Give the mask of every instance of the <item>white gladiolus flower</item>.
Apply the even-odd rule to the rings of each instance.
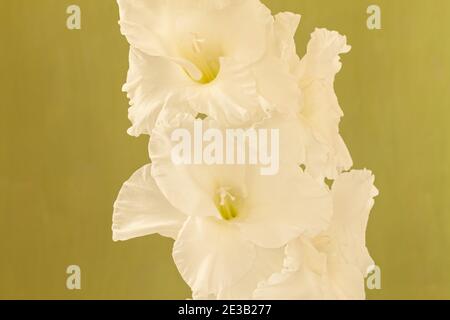
[[[312,175],[334,179],[339,172],[349,169],[353,164],[349,153],[339,133],[339,122],[343,114],[334,91],[334,77],[340,70],[342,65],[340,61],[339,54],[350,52],[351,47],[346,44],[346,37],[340,35],[336,32],[323,29],[316,29],[308,45],[307,53],[301,60],[298,72],[302,94],[302,100],[300,112],[301,116],[311,128],[312,134],[312,139],[306,147],[306,168]]]
[[[279,105],[280,108],[296,104],[300,99],[300,94],[296,85],[294,75],[290,72],[293,64],[297,60],[293,36],[299,21],[299,15],[283,13],[273,17],[268,9],[258,0],[118,0],[120,12],[120,23],[122,32],[131,44],[130,55],[130,68],[125,89],[130,99],[129,117],[133,124],[129,131],[132,136],[150,132],[161,110],[170,104],[172,108],[183,108],[183,111],[189,110],[195,115],[199,113],[205,114],[226,125],[246,126],[267,117],[267,111]]]
[[[281,268],[283,245],[303,234],[313,236],[326,229],[331,213],[331,196],[324,186],[318,183],[296,166],[281,166],[279,174],[272,176],[261,176],[257,167],[237,165],[233,166],[219,165],[175,165],[170,156],[174,146],[170,134],[175,127],[193,130],[194,119],[188,115],[179,115],[167,123],[159,122],[151,134],[150,151],[152,158],[152,179],[149,175],[147,167],[136,174],[124,186],[115,205],[113,230],[115,240],[125,240],[131,237],[154,233],[170,236],[177,234],[173,252],[174,259],[182,276],[197,294],[212,294],[222,298],[250,297],[257,284]],[[212,126],[213,120],[204,120],[205,126]],[[162,212],[168,217],[165,221]]]
[[[374,178],[370,171],[363,170],[340,174],[332,186],[333,202],[333,216],[329,229],[316,237],[310,238],[302,236],[288,244],[286,248],[286,256],[283,270],[271,276],[268,281],[261,284],[254,294],[254,298],[259,299],[365,299],[364,278],[368,269],[373,263],[365,245],[365,235],[369,214],[374,202],[373,198],[379,193],[373,184]]]
[[[247,272],[253,263],[257,248],[276,249],[282,247],[291,240],[302,234],[316,235],[327,227],[331,213],[331,199],[328,191],[298,167],[294,165],[282,165],[278,174],[271,176],[261,176],[258,166],[230,165],[175,165],[170,157],[176,143],[171,140],[171,134],[175,128],[184,128],[194,135],[194,118],[188,115],[179,115],[166,123],[160,122],[152,132],[150,143],[150,153],[152,157],[152,174],[160,190],[173,206],[190,217],[179,234],[174,247],[174,259],[182,276],[195,292],[216,293],[232,285]],[[212,120],[203,120],[204,127],[221,128]]]
[[[290,123],[296,118],[299,123],[291,130],[299,130],[293,134],[300,137],[296,147],[303,150],[302,157],[295,158],[298,164],[304,164],[308,173],[320,180],[326,178],[334,179],[340,172],[350,169],[352,165],[352,159],[342,138],[339,133],[339,122],[343,114],[334,91],[334,77],[342,69],[339,55],[350,51],[351,47],[347,45],[345,37],[340,35],[336,32],[323,29],[316,29],[311,38],[306,55],[300,61],[295,53],[295,48],[290,41],[285,41],[283,53],[283,61],[288,61],[289,69],[285,71],[296,77],[297,87],[293,90],[297,90],[298,94],[285,95],[289,101],[284,101],[280,99],[272,104],[277,112],[288,116]],[[292,17],[285,13],[277,16],[279,26],[290,23],[291,32],[284,32],[284,34],[294,36],[296,25]],[[270,81],[268,85],[273,85],[272,92],[276,92],[277,88],[284,87],[283,81],[280,86],[274,86]],[[281,91],[279,97],[291,88]],[[273,93],[269,96],[276,97],[277,93]],[[277,73],[268,71],[272,76]],[[272,67],[276,67],[276,63],[272,63]],[[266,78],[262,74],[261,79]]]
[[[113,222],[113,241],[122,241],[134,238],[157,233],[163,236],[175,239],[186,218],[183,214],[173,207],[162,195],[151,176],[151,165],[147,165],[135,172],[127,182],[125,182],[121,189],[114,205]]]
[[[259,282],[281,269],[284,255],[283,249],[266,249],[253,244],[242,237],[236,226],[230,224],[222,218],[189,216],[173,207],[159,190],[151,174],[151,165],[146,165],[140,169],[124,184],[114,205],[113,224],[113,240],[121,241],[156,233],[175,239],[174,258],[180,264],[179,268],[187,268],[183,276],[189,277],[193,290],[194,297],[205,299],[209,296],[221,299],[250,299],[253,292]],[[223,206],[222,215],[227,210]]]
[[[152,174],[161,191],[173,206],[188,215],[222,218],[238,225],[248,239],[263,247],[270,248],[278,248],[297,236],[305,232],[316,234],[327,227],[331,213],[331,196],[326,187],[317,182],[295,165],[281,165],[276,175],[266,176],[260,174],[259,165],[191,164],[181,165],[173,164],[172,151],[178,143],[171,140],[171,133],[177,128],[183,128],[194,137],[194,118],[186,114],[181,114],[165,122],[160,122],[152,132],[149,149],[152,160]],[[202,127],[223,130],[215,121],[206,119]],[[248,144],[247,140],[235,142]]]
[[[129,117],[132,123],[130,135],[150,134],[148,151],[151,163],[138,170],[122,187],[114,206],[112,231],[115,242],[157,233],[175,240],[172,255],[180,274],[190,287],[195,299],[364,299],[364,275],[373,262],[364,244],[368,217],[378,191],[373,185],[374,177],[369,170],[344,172],[352,167],[352,159],[339,132],[339,123],[343,114],[334,91],[334,78],[341,68],[340,54],[350,52],[345,36],[320,28],[312,34],[305,56],[300,59],[296,52],[294,36],[300,21],[300,15],[285,12],[274,15],[258,0],[118,0],[121,31],[130,43],[130,65],[125,89],[130,99]],[[331,190],[325,182],[325,178],[334,180]],[[237,130],[242,136],[229,135],[230,130]]]

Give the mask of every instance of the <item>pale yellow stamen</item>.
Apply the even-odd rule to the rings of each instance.
[[[236,218],[238,214],[237,205],[237,199],[231,192],[231,188],[226,187],[222,187],[218,189],[215,202],[218,210],[221,216],[225,220],[230,220]]]
[[[188,75],[195,81],[202,84],[206,84],[215,80],[219,73],[220,69],[220,63],[219,58],[222,54],[220,49],[206,40],[195,33],[190,33],[191,38],[188,42],[188,46],[181,47],[181,55],[196,67],[201,74],[201,78],[195,78],[192,74],[187,71]]]

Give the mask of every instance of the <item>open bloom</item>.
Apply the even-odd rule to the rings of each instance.
[[[267,249],[254,245],[242,238],[236,228],[230,225],[223,219],[216,219],[212,217],[201,218],[187,215],[172,206],[160,191],[151,175],[151,165],[146,165],[134,173],[131,177],[123,186],[114,205],[113,224],[113,240],[122,241],[134,238],[157,233],[163,236],[175,239],[174,257],[181,267],[186,269],[184,276],[190,277],[194,298],[249,299],[257,284],[281,268],[284,255],[283,249]]]
[[[301,60],[297,72],[299,79],[299,83],[302,94],[302,101],[300,107],[300,116],[308,125],[311,129],[311,139],[306,148],[306,169],[313,175],[321,178],[326,177],[333,179],[341,172],[350,168],[353,163],[347,148],[339,132],[339,123],[343,114],[334,91],[334,77],[340,70],[342,66],[339,55],[350,51],[351,47],[346,42],[346,37],[341,35],[334,31],[329,31],[325,29],[317,29],[311,36],[306,55]]]
[[[120,22],[121,30],[130,43],[130,66],[127,82],[124,87],[130,99],[129,117],[132,123],[129,133],[135,135],[150,132],[161,110],[169,105],[179,111],[205,114],[226,125],[246,126],[266,117],[269,109],[298,103],[300,96],[292,70],[294,63],[298,58],[295,51],[294,35],[300,16],[288,13],[281,13],[274,18],[266,7],[258,0],[180,0],[176,1],[156,0],[118,0],[120,12]]]
[[[315,237],[310,238],[302,236],[288,244],[286,248],[286,256],[282,272],[272,275],[269,280],[260,284],[253,296],[257,299],[365,299],[364,279],[369,267],[374,265],[365,245],[365,235],[369,214],[374,202],[373,198],[379,193],[373,184],[374,178],[370,171],[362,170],[340,174],[332,186],[333,204],[333,214],[329,229]]]
[[[296,76],[297,89],[299,100],[292,99],[293,95],[288,96],[291,102],[278,103],[274,104],[276,112],[271,112],[271,117],[280,113],[286,115],[284,127],[290,123],[293,135],[298,136],[297,143],[292,147],[302,149],[302,157],[295,159],[299,165],[304,165],[308,173],[320,180],[324,178],[334,179],[340,172],[350,169],[352,165],[352,160],[347,148],[339,132],[339,123],[343,114],[334,91],[334,78],[341,68],[340,54],[349,52],[351,47],[347,45],[345,36],[341,36],[337,32],[324,29],[316,29],[312,35],[305,55],[300,61],[295,54],[285,54],[285,60],[290,62],[289,73]],[[295,51],[295,47],[285,51],[288,52]],[[296,125],[292,126],[292,121],[298,121]]]
[[[173,257],[183,278],[198,296],[213,295],[223,298],[249,298],[257,283],[280,269],[284,245],[301,235],[315,236],[328,227],[331,210],[331,196],[328,190],[296,166],[282,165],[278,174],[273,176],[261,176],[257,166],[228,165],[174,164],[170,155],[176,143],[171,140],[171,134],[175,128],[193,129],[194,117],[184,114],[165,122],[159,122],[152,132],[149,150],[152,156],[151,177],[148,172],[148,167],[136,175],[123,187],[115,206],[113,230],[117,241],[156,232],[175,237]],[[212,120],[204,120],[205,126],[219,128]],[[147,198],[138,199],[136,195]]]

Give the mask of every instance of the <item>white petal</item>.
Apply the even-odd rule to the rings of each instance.
[[[297,113],[301,97],[301,92],[299,89],[294,71],[298,66],[299,62],[299,58],[296,52],[294,37],[301,16],[289,13],[280,13],[276,15],[272,30],[268,37],[268,49],[263,59],[262,59],[252,67],[259,91],[264,98],[270,105],[271,109],[275,109],[292,115]]]
[[[310,131],[305,130],[304,141],[306,141],[304,146],[305,150],[305,159],[306,171],[314,177],[320,180],[326,177],[330,179],[335,179],[339,173],[352,167],[353,162],[349,152],[342,138],[338,133],[334,135],[328,143],[315,138],[314,134]]]
[[[296,116],[283,114],[276,112],[272,112],[270,117],[255,125],[255,129],[266,129],[270,138],[272,130],[278,131],[279,141],[278,139],[279,144],[278,153],[279,163],[294,166],[299,166],[305,162],[305,147],[309,141],[305,138],[307,129],[299,120]],[[269,144],[269,149],[273,144]],[[272,155],[276,153],[272,151]]]
[[[146,165],[134,173],[131,177],[123,186],[114,205],[113,222],[112,228],[114,241],[125,240],[137,237],[158,233],[167,237],[171,237],[175,239],[185,220],[186,216],[171,206],[159,190],[150,174],[151,169],[151,165]]]
[[[206,27],[213,22],[213,15],[219,15],[227,5],[226,0],[214,0],[210,1],[198,0],[179,0],[175,1],[159,0],[118,0],[120,16],[120,25],[122,34],[126,36],[131,46],[143,51],[149,55],[156,56],[161,56],[173,58],[178,58],[180,41],[184,40],[184,35],[195,34],[202,31],[210,32],[211,30]]]
[[[200,113],[207,115],[221,124],[228,127],[232,126],[247,127],[256,122],[261,120],[267,116],[267,111],[261,101],[261,96],[258,90],[255,76],[251,73],[251,69],[231,59],[222,58],[220,61],[221,69],[216,79],[210,83],[202,86],[198,85],[188,89],[185,94],[187,104],[193,109]]]
[[[212,217],[189,217],[182,229],[175,243],[173,250],[173,257],[179,271],[183,278],[189,285],[194,292],[200,292],[205,295],[218,292],[237,283],[251,268],[255,259],[255,246],[243,238],[240,233],[238,228],[232,224]]]
[[[282,271],[271,276],[268,281],[261,283],[254,294],[254,298],[259,299],[323,299],[327,300],[334,299],[344,300],[353,299],[365,299],[364,277],[363,274],[356,265],[347,262],[335,244],[335,240],[328,236],[324,235],[312,239],[305,237],[300,237],[288,244],[286,248],[286,256],[284,260],[284,266]]]
[[[265,49],[265,36],[272,20],[269,10],[258,0],[180,0],[176,1],[156,0],[118,0],[120,15],[121,31],[127,38],[131,45],[151,55],[158,56],[169,56],[176,57],[179,53],[180,42],[194,34],[208,42],[218,42],[223,51],[224,56],[231,56],[242,62],[249,63],[257,60],[262,54]]]
[[[260,0],[227,0],[223,10],[219,11],[216,16],[211,17],[215,23],[207,25],[212,29],[213,36],[219,35],[223,42],[225,56],[229,56],[243,63],[251,63],[257,61],[263,54],[267,47],[266,36],[273,22],[273,18],[268,8],[262,4]]]
[[[164,45],[164,43],[160,37],[165,34],[169,34],[171,27],[171,22],[167,19],[169,13],[164,4],[168,1],[158,0],[151,1],[141,0],[117,0],[119,7],[121,32],[125,35],[130,43],[136,48],[140,49],[148,54],[157,56],[166,54],[167,49]]]
[[[282,12],[275,15],[274,30],[274,35],[272,41],[274,41],[276,50],[276,55],[284,61],[286,61],[289,66],[291,71],[293,71],[297,68],[300,61],[296,51],[296,45],[294,37],[301,19],[300,15],[289,12]]]
[[[272,274],[281,271],[284,257],[284,248],[276,249],[264,249],[256,246],[256,257],[252,267],[242,279],[237,284],[225,289],[218,293],[217,298],[221,300],[247,300],[252,298],[253,293],[256,289],[259,283],[268,279]]]
[[[327,294],[326,286],[324,280],[324,274],[326,271],[326,255],[320,252],[311,244],[309,240],[303,237],[299,237],[287,245],[285,250],[286,254],[284,261],[284,266],[282,271],[274,274],[265,282],[261,283],[254,294],[254,299],[280,299],[297,300],[324,299]]]
[[[325,253],[318,250],[310,238],[304,237],[302,236],[290,242],[286,247],[286,257],[284,262],[284,266],[286,270],[293,271],[297,271],[304,267],[305,267],[316,273],[320,275],[324,274],[326,271],[327,257]]]
[[[330,144],[339,131],[338,125],[343,113],[339,106],[337,98],[332,84],[321,81],[316,81],[302,89],[303,96],[301,116],[305,117],[314,130],[314,134],[319,141]]]
[[[364,275],[357,266],[347,263],[338,255],[329,256],[327,281],[328,280],[331,286],[333,294],[333,299],[346,300],[365,300],[365,284]]]
[[[291,111],[297,109],[301,101],[301,92],[298,87],[295,76],[290,72],[288,63],[285,62],[278,58],[272,57],[266,57],[253,67],[253,73],[257,83],[258,91],[264,98],[271,109],[275,109],[282,112],[293,114]]]
[[[335,93],[333,84],[335,75],[341,68],[339,54],[349,52],[351,47],[346,44],[346,38],[333,31],[322,29],[316,29],[311,38],[306,55],[301,60],[298,72],[302,92],[301,115],[309,125],[312,131],[311,142],[307,148],[307,158],[312,159],[306,163],[308,172],[315,176],[326,177],[334,179],[339,172],[349,169],[353,164],[349,153],[339,134],[339,123],[343,113],[340,107]]]
[[[300,237],[286,245],[286,256],[284,262],[284,266],[281,272],[273,274],[267,281],[260,284],[254,295],[254,299],[297,299],[301,300],[322,299],[336,299],[332,280],[328,273],[327,254],[318,250],[308,238]]]
[[[319,80],[325,80],[329,82],[333,82],[335,74],[339,72],[342,66],[339,55],[343,53],[348,53],[351,48],[346,42],[346,37],[341,35],[335,31],[329,31],[325,29],[317,29],[312,33],[310,43],[309,41],[306,55],[302,58],[299,73],[302,85],[307,85],[308,82]]]
[[[378,191],[374,185],[374,177],[370,171],[366,170],[354,170],[350,172],[341,174],[333,184],[332,188],[334,212],[329,233],[336,241],[343,255],[348,263],[358,266],[362,273],[365,274],[368,267],[374,263],[368,253],[365,243],[365,239],[366,229],[370,211],[374,203],[373,198],[378,195]]]
[[[247,182],[249,193],[245,202],[244,215],[238,222],[243,234],[256,244],[266,248],[278,248],[302,234],[315,235],[328,228],[332,211],[331,194],[323,185],[317,182],[310,176],[302,172],[299,167],[281,164],[279,174],[272,176],[261,176],[258,171],[248,175]]]
[[[325,295],[322,286],[322,280],[321,276],[313,272],[309,269],[302,267],[299,271],[278,273],[271,276],[267,282],[259,286],[257,290],[256,289],[252,297],[257,300],[315,300],[324,299]]]
[[[128,131],[129,135],[138,136],[141,134],[149,134],[155,123],[163,107],[169,104],[171,108],[179,108],[182,104],[177,101],[173,98],[173,92],[182,90],[187,86],[192,85],[190,80],[180,66],[171,61],[164,58],[150,56],[134,48],[130,48],[130,64],[127,81],[123,88],[128,94],[130,101],[129,118],[132,122],[132,126]],[[171,102],[170,99],[175,100]]]

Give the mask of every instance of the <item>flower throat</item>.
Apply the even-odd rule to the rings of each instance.
[[[196,78],[196,77],[186,70],[186,71],[191,79],[201,84],[206,84],[214,81],[219,73],[220,69],[220,63],[219,58],[222,54],[220,49],[215,46],[207,44],[205,39],[201,38],[196,34],[192,34],[192,38],[188,47],[183,50],[183,56],[196,67],[201,74],[201,78]]]
[[[222,218],[227,221],[234,219],[238,216],[238,200],[236,196],[231,193],[231,188],[221,187],[217,192],[216,196],[215,201],[216,206]]]

